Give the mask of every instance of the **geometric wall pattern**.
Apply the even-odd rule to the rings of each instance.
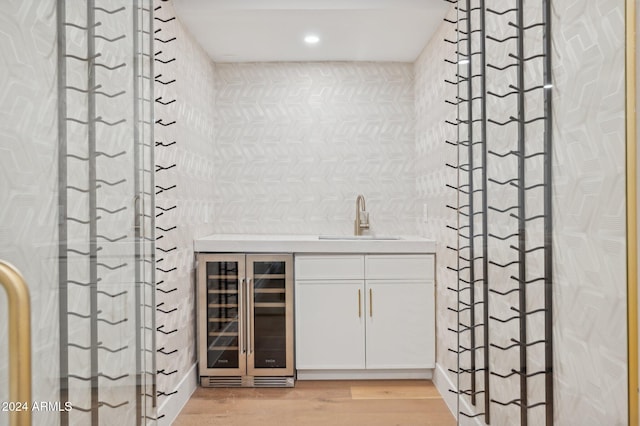
[[[355,200],[358,194],[364,194],[370,215],[371,232],[379,234],[414,234],[418,208],[413,196],[415,190],[413,65],[407,63],[330,62],[308,63],[217,63],[216,68],[215,202],[213,216],[217,233],[352,234]]]
[[[0,258],[13,264],[22,272],[30,289],[32,318],[31,324],[33,375],[39,382],[32,390],[34,400],[59,401],[58,382],[58,361],[59,343],[58,332],[57,189],[57,123],[56,64],[55,47],[56,43],[55,0],[25,2],[21,0],[3,1],[0,16],[0,118]],[[5,292],[0,289],[0,401],[8,401],[8,361],[7,308]],[[53,412],[34,412],[33,424],[56,424],[60,414]],[[0,412],[0,425],[9,424],[8,412]]]
[[[163,332],[156,333],[158,374],[157,378],[159,415],[164,416],[161,425],[173,420],[175,406],[168,404],[181,380],[188,374],[196,362],[195,307],[195,282],[193,248],[193,240],[213,233],[214,172],[215,168],[213,147],[214,127],[214,103],[215,95],[213,63],[177,19],[171,2],[156,1],[155,22],[156,54],[154,99],[158,99],[155,104],[155,122],[176,123],[167,127],[157,123],[154,127],[156,173],[155,177],[156,193],[156,281],[157,325]],[[175,395],[178,400],[185,395]]]
[[[606,0],[595,2],[578,2],[566,0],[554,0],[554,97],[554,236],[555,274],[554,335],[556,378],[556,424],[597,425],[621,425],[627,422],[626,289],[625,196],[625,101],[624,64],[625,8],[623,0]]]
[[[420,236],[436,239],[436,351],[437,365],[434,380],[454,413],[458,411],[455,394],[449,392],[450,384],[442,379],[446,374],[452,383],[458,382],[455,374],[447,371],[448,369],[457,370],[457,355],[447,349],[457,347],[457,335],[450,330],[456,330],[458,326],[457,314],[447,308],[457,306],[457,295],[446,287],[454,288],[457,280],[457,273],[446,266],[456,267],[458,253],[447,247],[457,247],[457,233],[446,226],[456,227],[457,213],[445,206],[455,206],[457,202],[457,193],[446,185],[455,185],[457,178],[457,170],[444,165],[457,163],[456,150],[443,141],[457,141],[456,129],[445,122],[455,117],[456,107],[446,103],[444,99],[455,99],[451,92],[455,87],[445,83],[445,79],[451,79],[451,65],[444,62],[443,58],[454,58],[455,45],[443,42],[444,39],[455,39],[454,25],[446,23],[437,29],[429,42],[415,62],[416,158],[416,187],[418,203],[427,205],[428,213],[427,221],[418,220],[418,231]],[[448,19],[454,20],[456,15],[453,9],[448,15]]]

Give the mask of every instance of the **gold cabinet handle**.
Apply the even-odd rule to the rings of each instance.
[[[361,289],[358,289],[358,317],[361,318]]]
[[[370,289],[369,294],[370,292],[369,299],[370,316],[371,318],[373,313],[372,302],[372,289]]]
[[[24,279],[15,267],[0,260],[0,286],[6,290],[7,296],[9,319],[8,323],[9,345],[9,401],[19,402],[27,404],[28,409],[21,411],[10,411],[9,416],[9,424],[20,426],[31,425],[31,356],[30,295]]]

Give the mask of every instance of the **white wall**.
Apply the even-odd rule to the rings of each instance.
[[[167,229],[177,226],[175,230],[167,232],[156,230],[156,237],[163,236],[156,241],[158,267],[167,270],[178,268],[168,273],[157,272],[158,289],[166,291],[177,289],[168,293],[158,292],[156,302],[164,311],[179,310],[169,313],[156,312],[157,326],[164,325],[163,331],[178,331],[168,335],[157,333],[157,346],[169,352],[178,349],[176,353],[169,355],[157,354],[157,368],[168,373],[178,370],[170,375],[159,374],[157,380],[158,391],[170,393],[183,384],[178,394],[159,398],[160,415],[165,415],[163,421],[166,425],[177,415],[183,401],[193,389],[195,380],[193,367],[196,361],[195,306],[193,240],[213,233],[215,172],[214,134],[215,80],[213,63],[185,29],[178,19],[163,24],[156,20],[156,28],[162,28],[157,37],[167,40],[176,37],[176,41],[162,45],[159,60],[177,59],[166,66],[156,62],[155,74],[162,74],[161,81],[177,80],[171,85],[156,84],[154,98],[162,97],[163,102],[177,101],[167,106],[155,105],[155,118],[167,122],[176,121],[175,125],[165,127],[158,125],[154,126],[156,142],[170,143],[176,141],[174,145],[164,148],[156,147],[156,164],[165,166],[176,164],[172,169],[156,173],[156,186],[167,188],[176,184],[176,188],[157,194],[155,205],[166,208],[176,205],[176,209],[165,212],[155,220],[157,227]],[[155,2],[163,8],[156,11],[156,17],[166,19],[175,16],[171,2]]]
[[[625,171],[624,0],[606,0],[595,2],[575,2],[564,0],[554,2],[554,120],[554,195],[555,305],[555,352],[557,413],[558,423],[591,425],[627,423],[626,293],[625,196]]]
[[[457,149],[444,141],[457,141],[456,128],[444,122],[456,117],[456,107],[445,103],[445,99],[454,100],[456,95],[454,86],[444,83],[445,79],[452,79],[452,65],[446,63],[444,59],[455,60],[455,47],[451,44],[443,42],[445,38],[455,41],[456,35],[452,25],[446,24],[440,26],[414,64],[415,75],[416,145],[416,179],[417,201],[420,209],[427,208],[427,217],[418,217],[417,224],[419,235],[436,240],[436,316],[437,364],[453,383],[457,382],[456,375],[447,372],[447,368],[456,369],[456,355],[448,350],[456,347],[456,335],[448,329],[457,329],[457,318],[455,313],[446,308],[456,306],[456,295],[446,287],[456,287],[456,273],[445,267],[457,265],[457,252],[451,250],[446,247],[457,247],[457,233],[446,226],[456,226],[455,211],[445,206],[457,206],[456,192],[445,184],[456,185],[456,169],[444,166],[446,163],[457,164]],[[443,396],[448,397],[455,405],[455,397],[446,391]],[[449,19],[455,19],[455,14],[449,13]],[[441,378],[436,371],[435,380]],[[448,384],[442,383],[446,390]]]
[[[216,233],[352,234],[356,196],[361,193],[365,196],[373,233],[384,234],[415,234],[416,203],[415,202],[413,78],[412,64],[399,63],[372,63],[335,62],[331,63],[260,63],[216,65],[216,129],[214,155],[215,201],[213,215]]]

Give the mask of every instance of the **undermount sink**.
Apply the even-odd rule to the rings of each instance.
[[[317,238],[320,240],[401,240],[401,237],[393,236],[368,235],[367,235],[321,235]]]

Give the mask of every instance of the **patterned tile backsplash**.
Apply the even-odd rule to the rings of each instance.
[[[356,195],[365,195],[373,232],[381,234],[415,234],[416,205],[414,201],[415,186],[413,66],[405,63],[336,63],[274,63],[216,64],[216,126],[214,154],[214,206],[212,215],[216,231],[226,233],[275,233],[352,234]]]

